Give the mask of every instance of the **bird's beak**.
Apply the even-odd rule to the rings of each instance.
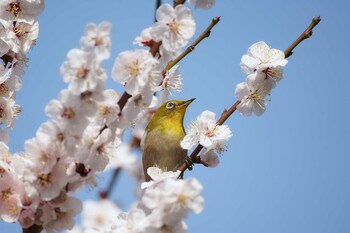
[[[181,102],[181,106],[186,107],[192,102],[196,99],[194,98],[184,101],[183,102],[182,104]]]

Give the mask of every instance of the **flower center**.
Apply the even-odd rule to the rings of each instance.
[[[140,68],[138,62],[139,61],[136,61],[128,67],[128,71],[129,70],[131,76],[133,77],[137,77],[140,73]]]
[[[40,184],[40,185],[45,187],[46,186],[51,182],[51,178],[49,177],[51,177],[51,173],[47,173],[49,174],[42,174],[38,176],[38,180]]]
[[[75,115],[74,111],[72,110],[74,109],[67,107],[69,108],[64,108],[64,109],[61,115],[62,118],[70,119],[74,117]]]
[[[177,33],[179,32],[179,26],[175,20],[173,19],[174,20],[170,23],[166,25],[169,27],[170,31]]]
[[[20,3],[18,2],[13,2],[9,4],[8,5],[8,6],[6,10],[8,12],[14,14],[17,18],[18,16],[21,12]]]
[[[89,72],[89,70],[82,66],[77,69],[76,70],[76,77],[84,79],[86,78]]]
[[[11,188],[6,189],[8,190],[3,190],[1,193],[1,199],[3,202],[9,199],[11,196],[12,195]]]

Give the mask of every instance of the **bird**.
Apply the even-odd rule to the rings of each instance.
[[[166,102],[159,107],[152,117],[145,129],[145,132],[142,138],[141,145],[143,149],[142,163],[146,182],[152,180],[150,176],[146,173],[149,167],[157,167],[165,171],[176,171],[181,164],[187,159],[187,150],[183,149],[180,144],[185,135],[183,124],[184,117],[187,107],[196,99],[194,98],[187,100],[171,100]]]

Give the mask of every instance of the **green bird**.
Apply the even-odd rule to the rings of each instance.
[[[187,156],[187,151],[182,148],[180,144],[185,135],[185,131],[183,125],[184,116],[187,108],[191,102],[195,100],[194,98],[186,101],[178,100],[171,100],[160,106],[151,119],[147,126],[142,140],[143,152],[143,166],[145,178],[147,182],[151,180],[151,178],[147,173],[147,169],[150,167],[158,167],[165,171],[176,171],[180,165],[184,162]]]

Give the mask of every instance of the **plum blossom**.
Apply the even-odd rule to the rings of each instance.
[[[140,46],[146,46],[151,47],[154,43],[154,41],[152,35],[152,27],[148,27],[148,28],[142,30],[141,34],[135,38],[133,44],[136,44]]]
[[[167,50],[173,52],[177,51],[185,45],[195,33],[195,21],[190,9],[185,6],[181,4],[175,7],[175,10],[170,4],[163,4],[157,9],[156,16],[157,21],[152,27],[152,34],[155,41],[162,41],[162,46]]]
[[[147,173],[152,179],[152,180],[148,182],[144,182],[141,184],[141,188],[144,189],[152,186],[156,186],[157,184],[161,183],[167,179],[177,179],[179,176],[181,172],[179,171],[174,172],[172,171],[164,171],[160,168],[156,167],[150,167],[147,169]]]
[[[85,228],[93,228],[98,230],[103,231],[109,230],[110,226],[113,221],[121,212],[121,211],[112,201],[105,199],[101,199],[103,200],[96,201],[88,200],[83,202],[82,222],[82,226]]]
[[[223,149],[222,145],[226,142],[232,137],[232,133],[228,126],[224,125],[216,125],[216,116],[213,112],[206,110],[199,116],[197,118],[195,122],[191,124],[189,131],[186,135],[181,142],[182,148],[186,149],[190,149],[198,143],[205,147],[208,150],[212,149],[216,149],[220,151]]]
[[[252,84],[248,82],[243,82],[241,83],[240,83],[236,86],[235,95],[237,99],[241,101],[241,103],[237,106],[237,110],[243,115],[245,116],[249,116],[253,113],[258,116],[262,115],[265,112],[266,106],[265,102],[267,97],[269,94],[269,90],[266,89],[257,85]]]
[[[126,51],[119,54],[115,61],[112,71],[112,76],[114,80],[125,85],[126,92],[132,95],[142,94],[148,82],[154,80],[160,80],[161,77],[159,71],[155,70],[159,62],[153,57],[151,53],[146,50],[135,50],[133,51]]]
[[[67,55],[67,59],[62,65],[60,69],[62,77],[64,81],[69,83],[68,89],[74,94],[78,95],[82,93],[87,91],[91,91],[95,90],[98,85],[98,80],[100,79],[104,80],[106,77],[104,73],[97,68],[97,66],[94,53],[90,53],[79,49],[72,49]]]
[[[15,102],[12,98],[8,98],[2,97],[0,95],[0,123],[2,123],[6,125],[6,127],[12,127],[13,125],[14,119],[17,117],[21,110],[20,108]]]
[[[144,210],[140,208],[136,205],[132,205],[129,210],[128,212],[119,214],[117,218],[113,224],[112,225],[110,233],[139,233],[146,232],[145,230],[150,224],[146,216],[146,214]]]
[[[204,199],[200,194],[202,190],[202,186],[196,179],[192,178],[185,180],[175,179],[169,178],[171,179],[164,179],[164,181],[156,186],[146,189],[141,201],[144,205],[152,211],[149,217],[149,221],[151,222],[152,226],[159,227],[166,225],[172,225],[180,221],[191,211],[195,213],[200,213],[204,207]]]
[[[82,204],[80,200],[76,198],[66,196],[61,200],[54,202],[50,202],[46,203],[43,207],[43,213],[40,220],[43,222],[43,225],[47,232],[51,233],[60,231],[66,229],[72,229],[74,226],[74,221],[73,217],[82,211]]]
[[[97,56],[99,61],[110,58],[110,52],[111,44],[110,35],[112,27],[112,24],[108,22],[104,21],[98,25],[91,23],[87,24],[85,28],[85,34],[81,39],[80,41],[81,47],[84,51],[90,51],[94,49],[95,49],[96,53]]]
[[[172,91],[179,92],[181,92],[183,84],[181,75],[180,75],[179,71],[179,67],[180,66],[176,65],[170,69],[166,74],[165,78],[164,78],[161,86],[160,87],[161,92],[160,95],[160,102],[161,104],[167,101],[169,96],[169,95],[173,95]]]
[[[214,151],[216,150],[205,150],[200,155],[201,160],[203,163],[204,164],[209,167],[216,167],[219,163],[220,162],[218,156],[218,154]]]
[[[1,39],[5,42],[6,42],[9,47],[13,52],[18,53],[27,53],[31,47],[33,43],[33,41],[37,39],[39,30],[39,26],[37,21],[33,19],[31,20],[19,19],[15,21],[13,21],[3,22],[5,28],[5,32],[6,36]]]
[[[195,9],[207,9],[212,8],[215,4],[215,0],[188,0],[190,3],[194,5]]]
[[[40,14],[44,7],[44,1],[42,0],[2,0],[0,3],[0,17],[6,20],[14,20],[20,18],[31,16],[35,16],[39,14]]]
[[[263,68],[272,67],[270,68],[282,67],[286,65],[288,61],[285,58],[285,56],[283,52],[279,50],[275,49],[272,48],[262,41],[256,43],[249,47],[247,54],[242,56],[240,65],[243,72],[247,74],[248,75],[252,73],[253,73],[260,68],[265,67]]]

